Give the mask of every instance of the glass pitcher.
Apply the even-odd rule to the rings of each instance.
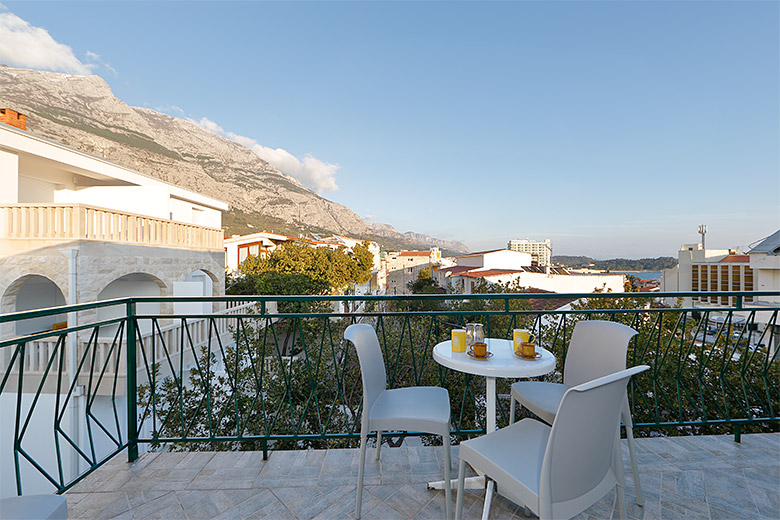
[[[466,326],[466,343],[467,347],[471,347],[473,343],[478,342],[484,342],[484,332],[483,325],[479,323],[468,323]]]

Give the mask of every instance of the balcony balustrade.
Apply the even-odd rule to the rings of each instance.
[[[223,251],[223,230],[191,224],[81,204],[0,204],[0,239],[35,239],[88,240],[137,245]]]
[[[451,399],[453,436],[457,439],[485,432],[484,379],[442,369],[431,357],[432,347],[467,322],[483,322],[488,337],[511,338],[514,327],[532,329],[540,345],[557,355],[558,367],[546,380],[560,381],[571,331],[578,320],[601,319],[623,322],[640,332],[629,345],[628,365],[648,364],[652,368],[629,383],[629,395],[637,438],[706,434],[735,435],[776,431],[780,420],[779,305],[746,305],[744,293],[723,293],[736,305],[719,309],[659,307],[655,302],[692,293],[502,294],[387,296],[260,296],[128,298],[52,309],[0,315],[0,324],[66,313],[84,313],[94,318],[98,307],[121,304],[125,310],[122,316],[28,336],[0,339],[2,413],[13,429],[0,453],[13,453],[16,493],[42,492],[28,487],[43,483],[56,492],[65,492],[123,451],[131,461],[145,450],[255,450],[264,460],[270,452],[305,448],[326,449],[355,447],[359,435],[362,389],[355,350],[343,340],[343,331],[351,322],[366,322],[375,327],[384,352],[389,386],[438,385],[448,388]],[[139,314],[138,303],[217,302],[241,311],[205,314]],[[508,381],[497,382],[499,426],[508,423]],[[66,348],[74,334],[88,337],[74,355]],[[109,343],[99,340],[101,328],[116,327],[116,337]],[[545,310],[544,301],[576,300],[571,306]],[[416,432],[392,432],[388,437],[416,437]],[[750,293],[765,301],[779,292]],[[48,341],[48,347],[36,350],[27,348]],[[46,400],[46,386],[56,389]]]

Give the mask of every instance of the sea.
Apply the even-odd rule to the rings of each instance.
[[[643,279],[648,280],[652,280],[659,279],[663,276],[661,272],[644,271],[612,271],[613,273],[631,275]]]

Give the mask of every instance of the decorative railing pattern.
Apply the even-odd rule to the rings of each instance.
[[[640,332],[630,343],[628,364],[650,364],[651,369],[632,380],[629,390],[636,435],[718,433],[775,429],[780,418],[779,305],[744,306],[745,293],[726,293],[737,305],[719,309],[656,307],[656,298],[690,296],[690,293],[620,294],[492,294],[470,295],[162,298],[132,298],[46,310],[0,315],[0,324],[54,314],[89,310],[106,305],[125,305],[126,313],[122,317],[0,342],[0,358],[6,361],[0,385],[0,398],[15,394],[15,408],[3,416],[14,420],[14,456],[19,494],[23,483],[42,477],[60,493],[125,448],[133,461],[141,447],[268,450],[288,448],[353,446],[358,436],[362,394],[359,366],[354,349],[342,339],[344,329],[355,321],[372,323],[383,347],[389,386],[438,385],[448,388],[451,396],[453,436],[462,437],[484,431],[484,379],[442,369],[430,356],[434,344],[449,338],[451,329],[475,320],[484,324],[487,336],[510,338],[514,327],[533,329],[541,346],[555,353],[558,369],[545,379],[560,381],[571,331],[578,320],[601,319],[623,322]],[[223,314],[187,315],[141,315],[136,312],[137,303],[172,301],[242,303]],[[48,460],[32,438],[36,414],[55,418]],[[508,381],[497,382],[499,425],[508,423]],[[569,307],[545,310],[541,303],[567,297],[580,300]],[[73,357],[66,346],[73,333],[90,337]],[[98,342],[100,327],[118,326],[115,342]],[[26,348],[41,341],[49,341],[29,359]],[[779,296],[778,292],[762,292],[753,296]],[[55,397],[44,404],[46,390]],[[402,437],[416,432],[395,432]]]
[[[217,250],[223,250],[223,231],[218,229],[80,204],[14,204],[0,206],[0,238],[44,239],[44,238],[90,240],[140,245]]]

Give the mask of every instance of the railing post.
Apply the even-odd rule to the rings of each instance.
[[[136,350],[136,303],[132,300],[126,303],[127,335],[126,361],[127,407],[128,462],[134,462],[138,457],[138,440],[137,407],[136,364],[137,355]]]

